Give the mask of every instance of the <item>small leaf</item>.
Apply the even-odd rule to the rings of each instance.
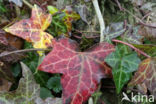
[[[52,15],[58,12],[59,11],[56,7],[52,6],[48,6],[47,8]]]
[[[50,90],[46,88],[42,87],[41,86],[40,93],[40,97],[43,99],[45,99],[49,97],[53,97]]]
[[[81,104],[87,100],[94,92],[96,90],[101,78],[111,76],[111,72],[112,71],[107,68],[105,68],[104,62],[104,58],[112,52],[114,51],[114,46],[110,44],[106,43],[101,43],[96,45],[85,52],[79,52],[79,48],[77,43],[74,41],[70,39],[66,38],[63,38],[59,40],[54,40],[55,44],[52,51],[45,57],[43,61],[39,67],[39,70],[51,73],[61,73],[64,75],[61,77],[61,81],[63,92],[63,104]]]
[[[77,6],[78,12],[81,17],[82,20],[88,24],[89,24],[88,19],[87,21],[88,12],[89,12],[87,7],[84,3],[83,5],[79,5]]]
[[[54,76],[56,77],[52,77],[48,80],[47,85],[47,87],[50,89],[52,89],[57,93],[61,91],[62,89],[62,87],[60,81],[61,80],[60,77]]]
[[[64,13],[65,14],[64,17],[59,21],[63,21],[67,29],[67,31],[68,33],[65,33],[65,36],[69,37],[69,35],[67,35],[71,32],[72,28],[72,21],[80,19],[80,15],[79,15],[75,12],[74,12],[70,6],[65,6],[67,7],[59,12],[58,13],[57,15],[61,13],[60,12]],[[53,16],[53,14],[57,13],[57,10],[58,12],[57,8],[56,8],[52,6],[48,6],[49,13],[50,12]],[[58,33],[61,34],[63,33]]]
[[[111,54],[106,57],[105,60],[113,69],[112,72],[114,81],[117,89],[116,88],[117,93],[119,93],[123,87],[128,81],[129,80],[130,80],[132,72],[135,72],[133,71],[137,70],[138,67],[140,62],[140,59],[138,58],[136,53],[129,53],[126,46],[122,45],[119,45],[116,47],[116,51],[111,53]]]
[[[64,12],[66,14],[64,18],[63,19],[65,24],[66,24],[68,32],[70,32],[72,29],[72,21],[74,21],[75,19],[75,21],[79,19],[80,19],[80,15],[79,15],[75,12],[74,12],[70,6],[65,6],[67,7],[63,10],[61,11]]]

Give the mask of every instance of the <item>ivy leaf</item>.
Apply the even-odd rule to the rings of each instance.
[[[50,90],[46,88],[42,87],[41,86],[40,93],[40,97],[43,99],[45,99],[49,97],[53,97]]]
[[[123,22],[116,22],[118,23],[113,23],[105,29],[104,33],[107,41],[108,41],[121,35],[125,32],[125,30]]]
[[[64,20],[67,27],[68,32],[70,32],[72,29],[72,22],[73,20],[77,20],[80,19],[80,15],[73,11],[71,7],[69,6],[65,6],[67,7],[63,10],[61,11],[64,12],[66,14],[64,18],[62,19]]]
[[[105,62],[106,62],[113,68],[112,72],[114,81],[117,89],[116,88],[117,93],[120,93],[121,90],[126,83],[130,80],[132,72],[135,72],[133,71],[137,70],[138,67],[140,62],[140,59],[138,58],[136,53],[129,53],[127,47],[124,45],[119,45],[116,47],[116,51],[114,52],[113,52],[105,58]]]
[[[40,87],[37,83],[36,85],[35,79],[34,81],[33,75],[30,70],[25,64],[21,62],[22,70],[23,77],[20,79],[18,88],[17,88],[15,92],[10,92],[0,93],[0,102],[4,102],[1,104],[19,104],[23,103],[24,104],[33,104],[35,99],[37,99],[38,96],[39,98]]]
[[[72,21],[80,19],[80,15],[73,11],[71,7],[72,6],[66,6],[66,8],[60,11],[61,12],[65,14],[63,18],[62,19],[64,23],[66,26],[68,33],[70,33],[72,29]],[[48,6],[48,8],[49,12],[53,15],[59,12],[59,10],[56,8],[52,6]],[[63,34],[61,33],[60,33],[58,34]],[[67,33],[66,36],[68,36]]]
[[[58,13],[58,14],[53,16],[53,19],[51,24],[49,28],[48,27],[48,32],[49,32],[55,36],[56,36],[56,37],[60,35],[65,34],[65,36],[69,37],[67,36],[69,35],[65,33],[67,33],[67,28],[63,20],[62,19],[65,15],[65,13]],[[53,28],[53,30],[50,29]]]
[[[89,49],[88,51],[84,52],[79,52],[79,48],[77,43],[74,41],[66,38],[62,38],[62,39],[54,41],[56,43],[55,44],[52,51],[45,57],[43,61],[39,67],[39,70],[51,73],[60,73],[64,75],[61,77],[61,81],[63,92],[63,104],[81,104],[86,101],[97,88],[98,83],[99,83],[101,78],[106,77],[111,75],[111,70],[105,69],[104,60],[105,57],[109,54],[114,51],[114,46],[110,44],[106,43],[101,43]]]
[[[62,89],[60,82],[60,77],[56,76],[55,77],[51,77],[48,81],[47,83],[47,87],[50,89],[51,89],[55,90],[53,91],[57,93],[61,91]]]
[[[144,36],[141,36],[138,31],[139,31],[139,27],[137,26],[138,27],[133,27],[130,25],[128,26],[129,28],[126,34],[123,35],[123,39],[130,43],[136,44],[140,44],[144,43],[142,42],[144,38]]]
[[[50,25],[52,19],[50,14],[46,14],[41,10],[43,9],[39,8],[36,4],[32,10],[32,15],[30,19],[25,19],[18,22],[8,28],[5,29],[5,31],[6,31],[13,34],[26,40],[33,43],[33,47],[36,48],[43,48],[52,47],[51,40],[54,38],[51,35],[43,31]],[[41,51],[37,52],[41,55],[42,55],[42,52]]]
[[[153,94],[156,99],[156,88],[155,84],[156,86],[156,80],[155,82],[156,78],[156,74],[155,76],[156,72],[156,59],[155,57],[153,58],[148,58],[143,61],[140,63],[138,71],[137,71],[129,84],[129,86],[134,85],[140,84],[144,83],[151,93],[152,94]]]

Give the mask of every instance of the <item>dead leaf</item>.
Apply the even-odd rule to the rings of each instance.
[[[12,83],[5,79],[1,78],[0,79],[0,93],[3,92],[8,92],[12,84]]]
[[[154,42],[156,41],[156,28],[147,27],[145,26],[141,26],[139,30],[139,34]],[[148,25],[156,26],[156,23],[151,23]]]
[[[34,104],[35,100],[39,97],[40,93],[39,95],[40,91],[40,86],[37,84],[36,83],[34,78],[33,75],[30,70],[25,64],[21,62],[22,70],[23,77],[20,79],[18,89],[17,87],[16,91],[1,93],[0,94],[0,102],[4,102],[0,104],[22,104],[20,103],[27,104]]]

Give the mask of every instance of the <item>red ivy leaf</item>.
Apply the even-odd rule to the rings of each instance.
[[[57,41],[55,41],[53,49],[45,58],[39,67],[39,70],[51,73],[62,73],[63,75],[61,79],[61,83],[63,88],[63,104],[81,104],[86,101],[97,88],[97,86],[100,81],[100,79],[105,77],[111,75],[111,70],[108,70],[104,64],[104,58],[113,51],[115,50],[113,45],[106,43],[101,43],[89,49],[88,51],[84,52],[79,52],[78,44],[74,41],[66,38],[64,38]]]
[[[153,58],[148,58],[141,62],[141,65],[140,63],[139,67],[138,71],[137,71],[129,84],[129,86],[134,85],[141,84],[145,84],[147,88],[148,88],[151,93],[152,94],[153,94],[156,99],[156,59],[155,57]]]

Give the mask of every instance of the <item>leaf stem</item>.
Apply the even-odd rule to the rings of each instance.
[[[118,40],[114,39],[111,41],[124,44],[130,47],[136,51],[137,52],[149,58],[152,57],[148,55],[144,52],[138,49],[132,45],[131,44]]]
[[[96,13],[99,21],[100,27],[100,42],[103,42],[104,40],[104,36],[105,24],[104,20],[102,16],[102,14],[99,7],[98,0],[92,0]]]
[[[36,49],[28,49],[18,50],[6,53],[3,54],[2,52],[0,55],[0,57],[8,56],[9,55],[18,53],[22,53],[34,51],[50,51],[52,49],[45,49],[40,48]]]

